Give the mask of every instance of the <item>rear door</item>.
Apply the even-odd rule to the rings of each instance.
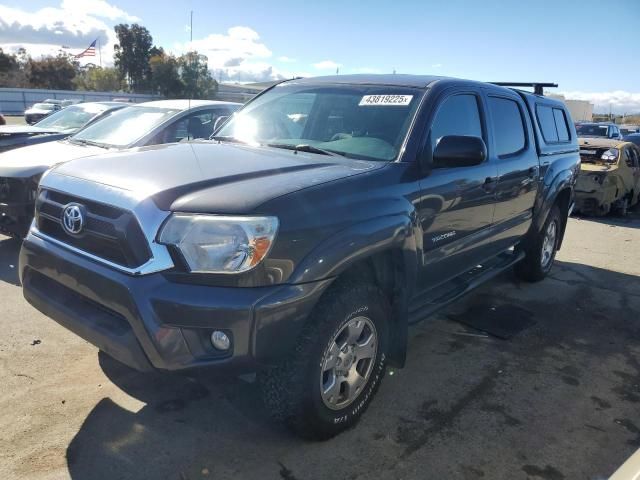
[[[493,162],[486,160],[482,164],[474,166],[446,168],[434,168],[420,182],[421,196],[418,205],[419,222],[422,230],[422,261],[419,278],[419,289],[423,290],[444,282],[472,268],[491,254],[490,235],[494,206],[495,184],[497,172]],[[473,89],[449,90],[439,99],[435,114],[430,126],[426,148],[433,150],[441,137],[449,135],[478,136],[488,141],[483,101],[479,91]]]
[[[497,167],[496,201],[493,219],[497,236],[496,241],[500,249],[509,248],[526,232],[531,224],[540,171],[531,122],[525,106],[517,93],[504,92],[496,93],[490,90],[485,93],[489,119],[491,144],[490,159]]]

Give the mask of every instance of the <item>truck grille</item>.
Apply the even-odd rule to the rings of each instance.
[[[39,231],[48,236],[95,256],[115,264],[129,268],[139,267],[151,259],[151,254],[148,243],[135,216],[129,211],[83,198],[73,196],[51,190],[42,189],[39,194],[36,203],[36,224]],[[81,232],[73,236],[63,229],[62,222],[64,207],[70,203],[77,203],[85,208],[85,224]]]

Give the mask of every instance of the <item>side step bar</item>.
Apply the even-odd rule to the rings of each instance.
[[[525,257],[523,252],[517,254],[511,251],[507,251],[449,281],[433,289],[414,296],[409,305],[409,324],[418,323],[459,298],[511,267]]]

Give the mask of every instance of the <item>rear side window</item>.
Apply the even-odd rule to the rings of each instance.
[[[570,136],[565,112],[560,108],[554,108],[549,106],[537,105],[536,108],[536,114],[543,137],[546,143],[562,143],[569,142]]]
[[[494,97],[489,97],[489,108],[491,112],[492,123],[496,146],[496,152],[499,157],[515,154],[524,149],[526,144],[526,139],[522,114],[518,103],[510,99]]]
[[[450,135],[473,136],[482,137],[482,127],[477,99],[475,95],[469,94],[461,94],[449,97],[443,102],[438,111],[432,125],[431,134],[432,144],[434,148],[442,137]]]
[[[569,131],[567,126],[566,117],[564,111],[560,109],[554,108],[553,111],[558,137],[559,142],[568,142],[570,138]]]
[[[537,106],[536,111],[539,123],[545,142],[550,143],[558,143],[558,136],[555,123],[555,118],[551,107],[541,106]]]

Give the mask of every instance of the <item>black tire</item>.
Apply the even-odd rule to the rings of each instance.
[[[531,282],[535,282],[543,280],[551,270],[554,262],[563,225],[562,215],[560,209],[555,205],[551,210],[543,227],[535,236],[527,240],[523,248],[525,253],[525,258],[517,264],[515,270],[517,275],[524,280]],[[552,251],[549,257],[545,257],[545,238],[552,222],[555,226],[555,234],[552,247]]]
[[[385,373],[389,339],[389,321],[392,312],[385,296],[377,287],[367,284],[355,286],[345,282],[334,285],[324,296],[314,310],[298,341],[294,352],[289,358],[279,364],[259,373],[258,377],[264,402],[273,417],[301,437],[316,440],[326,440],[355,425],[374,397]],[[351,403],[340,409],[331,409],[327,407],[321,393],[322,365],[325,357],[334,341],[334,337],[355,319],[366,317],[375,327],[377,342],[376,355],[367,364],[368,378],[355,395]],[[353,365],[362,365],[359,360]]]

